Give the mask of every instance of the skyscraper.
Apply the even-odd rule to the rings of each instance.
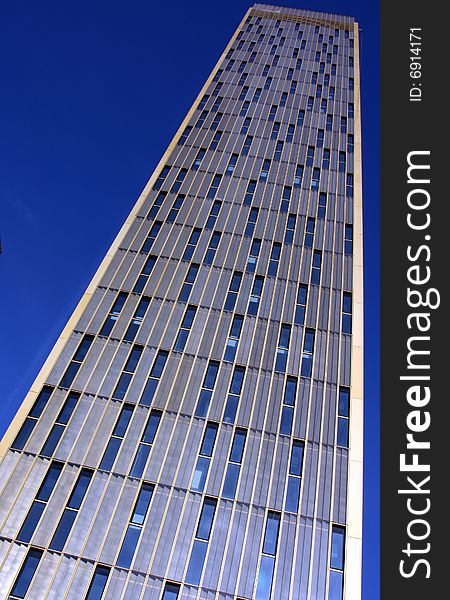
[[[0,446],[0,594],[9,599],[152,599],[357,600],[361,595],[362,457],[363,374],[362,217],[358,26],[349,17],[256,4],[245,15],[103,261],[15,417]]]

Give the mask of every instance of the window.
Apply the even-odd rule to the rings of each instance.
[[[311,146],[308,146],[307,152],[307,156],[306,165],[308,166],[312,166],[313,164],[315,152],[315,147]]]
[[[235,60],[231,59],[230,59],[227,64],[225,71],[230,71],[235,63]]]
[[[247,186],[247,189],[244,197],[243,204],[245,206],[250,206],[253,200],[254,195],[256,187],[256,180],[250,180]]]
[[[222,133],[221,131],[217,131],[214,135],[214,136],[209,147],[209,150],[215,150],[221,138]]]
[[[286,230],[284,239],[284,243],[287,244],[292,244],[294,239],[294,235],[296,222],[296,215],[294,214],[289,214],[286,226]]]
[[[344,243],[344,252],[347,256],[353,254],[353,226],[349,224],[345,224]]]
[[[348,134],[347,139],[347,150],[349,153],[353,153],[354,151],[354,137],[352,134]]]
[[[250,105],[250,103],[249,101],[245,101],[243,105],[239,114],[239,116],[245,116],[247,112]]]
[[[246,61],[241,61],[241,62],[237,70],[237,73],[241,73],[243,72],[245,67],[247,63]]]
[[[199,106],[198,104],[197,110],[202,110],[205,106],[209,98],[209,95],[205,94],[200,101]]]
[[[301,69],[302,63],[302,59],[300,58],[298,58],[296,62],[295,69],[296,71],[297,69],[297,71]]]
[[[102,459],[99,466],[101,470],[111,471],[122,443],[124,437],[133,413],[134,405],[128,404],[124,404],[117,420],[111,437],[106,448]]]
[[[319,190],[320,174],[320,169],[318,168],[313,168],[312,178],[311,185],[311,189],[315,191]]]
[[[324,138],[324,130],[322,129],[318,129],[317,136],[316,146],[318,147],[322,147],[323,146]]]
[[[297,165],[296,169],[293,183],[294,187],[300,187],[302,183],[303,177],[304,169],[303,165]]]
[[[152,206],[152,207],[147,215],[147,219],[153,219],[156,217],[159,210],[164,200],[167,195],[167,193],[168,192],[160,191],[157,196]]]
[[[168,215],[166,221],[168,223],[173,223],[176,219],[180,210],[182,205],[185,198],[185,195],[179,194],[176,198]]]
[[[292,188],[288,186],[284,186],[282,196],[280,208],[281,212],[288,212],[291,196]]]
[[[284,92],[281,94],[280,103],[279,105],[282,107],[286,106],[287,97],[287,93],[285,92]]]
[[[339,172],[344,173],[346,170],[346,153],[342,151],[340,151],[339,154],[339,162],[338,169],[339,167]]]
[[[98,565],[95,569],[91,582],[86,595],[85,600],[101,600],[109,577],[110,572],[110,568],[100,565]]]
[[[155,359],[148,379],[139,402],[142,406],[150,406],[157,388],[158,384],[163,372],[168,356],[169,352],[160,350],[157,354]]]
[[[308,286],[305,284],[299,284],[297,295],[296,304],[295,310],[294,323],[299,325],[303,325],[305,320],[306,308],[308,293]]]
[[[219,363],[216,361],[209,361],[201,390],[199,396],[195,412],[195,416],[205,418],[208,412],[219,368]]]
[[[279,340],[277,349],[275,362],[275,366],[274,370],[278,372],[286,372],[287,362],[288,353],[291,333],[291,326],[287,324],[282,324],[281,327]]]
[[[299,53],[299,48],[294,48],[293,53],[293,58],[297,58]]]
[[[315,224],[315,219],[311,217],[307,218],[305,233],[304,244],[305,247],[310,247],[310,249],[313,245],[314,238]]]
[[[253,63],[257,55],[257,53],[256,52],[252,52],[252,54],[251,54],[249,59],[249,63]]]
[[[67,397],[62,408],[59,413],[53,426],[41,451],[41,455],[49,457],[53,455],[57,446],[74,411],[78,402],[80,395],[74,392],[70,392]]]
[[[257,587],[256,591],[255,600],[269,600],[271,596],[272,582],[274,570],[278,539],[281,516],[279,512],[269,511],[267,517],[261,560],[259,570]]]
[[[351,334],[352,332],[352,294],[348,292],[343,292],[342,309],[342,333],[346,333]]]
[[[328,73],[324,75],[324,87],[327,87],[329,84],[330,80],[330,76]]]
[[[235,358],[244,320],[244,317],[240,315],[236,315],[232,321],[231,328],[227,342],[224,355],[224,360],[226,361],[233,362]]]
[[[302,470],[303,464],[304,444],[302,441],[294,440],[292,444],[287,487],[285,505],[285,510],[289,512],[297,513],[299,506],[299,499],[301,483]]]
[[[61,380],[58,386],[65,388],[69,388],[76,376],[80,367],[86,356],[95,337],[91,335],[84,335],[74,355]]]
[[[268,272],[267,272],[269,276],[276,276],[278,269],[280,259],[281,251],[281,244],[274,241],[272,248],[268,268]]]
[[[252,102],[256,103],[257,101],[258,103],[262,90],[262,88],[257,88],[255,91],[254,96],[253,94]]]
[[[212,265],[215,257],[216,253],[221,237],[221,232],[214,231],[211,237],[203,262],[204,265]]]
[[[348,107],[347,114],[348,118],[354,118],[354,104],[352,103],[348,103]]]
[[[289,68],[288,71],[287,76],[287,80],[290,81],[292,80],[294,72],[294,70],[293,68]]]
[[[313,255],[312,267],[311,278],[311,283],[319,285],[320,281],[321,273],[322,253],[318,250],[314,250]]]
[[[307,104],[307,111],[310,112],[313,110],[314,100],[314,99],[311,95],[308,99]]]
[[[12,588],[9,598],[14,599],[22,599],[26,598],[27,592],[33,578],[35,574],[43,554],[43,551],[34,548],[30,548]]]
[[[236,270],[233,274],[230,284],[228,292],[224,305],[224,310],[233,311],[236,303],[238,294],[242,279],[242,273],[237,271]]]
[[[184,253],[181,260],[191,260],[192,257],[200,236],[201,232],[201,228],[194,228],[192,232],[187,245]]]
[[[324,62],[320,62],[319,69],[319,73],[322,74],[324,73],[325,68],[325,64]]]
[[[245,374],[245,368],[240,366],[235,366],[229,390],[226,404],[223,416],[223,421],[227,423],[234,423],[236,415],[244,378]]]
[[[337,445],[342,447],[349,448],[349,421],[350,399],[350,392],[349,388],[340,386],[339,390],[338,407],[337,415],[338,413],[337,426]]]
[[[277,141],[274,154],[274,161],[278,161],[281,160],[282,151],[283,151],[284,142],[282,141]]]
[[[324,170],[328,170],[329,169],[330,161],[330,150],[326,148],[325,147],[323,151],[322,162],[322,167]]]
[[[267,77],[264,86],[264,90],[268,90],[269,89],[272,82],[272,77]]]
[[[238,154],[232,154],[229,161],[228,165],[226,169],[226,174],[231,174],[234,172],[238,158]]]
[[[247,133],[251,122],[251,118],[250,117],[246,117],[243,124],[241,129],[240,134],[245,134]]]
[[[223,113],[219,112],[215,115],[214,119],[211,124],[210,129],[211,130],[216,130],[219,125],[220,122],[223,115]]]
[[[249,273],[254,273],[256,268],[257,260],[258,259],[261,246],[261,239],[254,239],[251,245],[249,258],[247,263],[246,272]]]
[[[286,381],[284,393],[280,426],[280,434],[291,435],[294,411],[297,389],[297,378],[288,376]]]
[[[42,515],[47,505],[49,499],[58,480],[63,468],[63,464],[58,462],[52,462],[32,504],[17,537],[18,540],[25,543],[29,543],[34,533]]]
[[[254,282],[252,290],[247,311],[247,314],[254,316],[258,315],[259,305],[261,298],[264,282],[264,277],[256,275]]]
[[[326,114],[327,112],[327,100],[322,98],[320,108],[320,113],[322,114]]]
[[[263,77],[266,77],[270,69],[270,65],[266,64],[264,67],[262,74]]]
[[[258,208],[251,208],[248,219],[245,231],[244,230],[244,235],[247,236],[252,236],[254,232],[255,227],[258,216],[259,210]]]
[[[25,446],[38,420],[45,408],[52,393],[55,388],[48,386],[44,386],[34,402],[33,406],[24,422],[11,446],[12,449],[18,450],[22,450]]]
[[[247,433],[246,429],[236,428],[234,435],[232,445],[228,461],[227,469],[222,491],[222,497],[230,499],[234,499],[236,494],[240,471],[245,445]]]
[[[237,85],[239,86],[243,86],[247,78],[248,74],[243,72],[239,80]]]
[[[272,67],[274,67],[278,65],[279,59],[279,55],[275,55],[273,60],[272,63]]]
[[[202,442],[193,477],[191,485],[191,489],[199,492],[203,492],[205,485],[217,435],[218,428],[218,424],[209,422],[206,427]]]
[[[195,127],[200,128],[203,124],[204,123],[207,116],[208,116],[208,112],[207,110],[203,110],[200,114],[199,118],[197,120],[197,124],[196,122]]]
[[[163,595],[161,600],[177,600],[180,589],[180,585],[171,583],[166,583],[164,589]]]
[[[213,97],[217,96],[219,92],[222,87],[222,82],[218,82],[214,88],[212,94],[211,93],[212,97]]]
[[[205,225],[205,229],[212,229],[215,227],[218,215],[222,206],[222,202],[220,201],[215,200],[211,208],[207,221]]]
[[[83,468],[81,470],[60,520],[49,546],[50,550],[62,551],[75,521],[93,475],[93,471]]]
[[[336,73],[337,69],[336,64],[332,64],[331,69],[331,73],[332,75],[336,75]]]
[[[330,86],[329,91],[329,96],[328,96],[330,100],[334,100],[335,96],[335,88],[332,86]]]
[[[293,139],[295,128],[296,127],[292,124],[289,124],[288,127],[286,137],[286,141],[287,143],[291,143]]]
[[[266,181],[270,168],[271,163],[270,159],[265,159],[262,166],[260,176],[260,180],[264,182]]]
[[[215,82],[217,82],[222,74],[224,70],[220,69],[219,68],[215,75],[212,81]]]
[[[325,192],[321,192],[319,195],[318,208],[317,217],[320,219],[325,219],[326,215],[327,195]]]
[[[349,78],[349,90],[352,91],[354,90],[354,80],[353,78]]]
[[[347,197],[352,198],[353,196],[354,187],[353,174],[349,173],[347,174],[346,185],[346,193]]]
[[[116,399],[122,400],[125,396],[138,363],[143,351],[143,346],[136,345],[132,347],[129,356],[113,393],[112,397]]]
[[[192,165],[191,170],[198,170],[205,155],[206,151],[205,149],[201,148],[200,148],[198,152]]]
[[[345,528],[341,526],[333,525],[331,533],[331,543],[330,566],[328,600],[342,600],[343,596],[344,572],[345,535]]]
[[[131,516],[121,547],[116,563],[120,567],[129,569],[131,566],[148,510],[153,493],[154,486],[144,483],[142,485]]]
[[[253,137],[251,136],[247,136],[244,141],[244,144],[242,148],[241,154],[245,157],[248,153],[250,149],[253,139]]]
[[[185,312],[174,346],[174,351],[181,352],[184,350],[191,329],[195,318],[197,307],[193,306],[188,306]]]
[[[347,118],[345,117],[341,117],[340,124],[340,129],[341,133],[346,133],[347,131]]]
[[[159,190],[163,184],[168,175],[170,171],[171,166],[164,166],[159,175],[152,189],[155,190]]]
[[[187,126],[184,130],[178,142],[178,145],[183,145],[187,140],[191,131],[192,131],[192,126]]]
[[[183,168],[181,168],[178,174],[176,179],[173,184],[170,191],[171,193],[175,193],[179,191],[181,185],[184,180],[187,173],[187,169]]]
[[[317,98],[321,98],[322,94],[322,85],[318,84],[316,88],[316,96]]]
[[[222,175],[218,174],[217,173],[214,177],[208,192],[207,195],[207,199],[214,199],[220,184],[221,183]]]
[[[271,139],[276,140],[278,136],[280,128],[281,123],[279,122],[274,122],[272,129],[271,135]]]
[[[312,373],[312,367],[314,351],[315,335],[315,331],[311,329],[306,329],[305,333],[304,344],[303,348],[301,370],[301,375],[305,377],[311,377]]]
[[[217,500],[210,498],[205,498],[203,504],[192,549],[188,567],[185,579],[188,584],[199,585],[200,582],[212,528],[217,504]]]
[[[302,126],[304,122],[305,112],[302,108],[301,110],[299,110],[297,121],[297,125]]]
[[[150,250],[160,230],[162,225],[162,221],[155,221],[151,228],[149,233],[142,246],[140,252],[144,253],[148,253]]]
[[[130,471],[130,476],[138,478],[141,478],[145,470],[146,465],[162,416],[162,411],[152,409],[150,413],[143,433]]]
[[[133,293],[142,293],[147,283],[154,266],[158,257],[150,255],[147,259],[145,263],[133,289]]]
[[[311,83],[312,85],[316,85],[317,84],[317,80],[318,74],[317,72],[313,72],[311,78]]]

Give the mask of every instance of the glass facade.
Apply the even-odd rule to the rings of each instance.
[[[361,514],[350,506],[361,493],[358,475],[362,430],[358,356],[362,327],[362,275],[361,232],[358,26],[352,18],[256,4],[246,14],[128,218],[128,227],[95,277],[1,445],[0,486],[0,588],[7,598],[134,598],[174,600],[178,598],[356,600],[360,586],[360,556],[353,554]]]

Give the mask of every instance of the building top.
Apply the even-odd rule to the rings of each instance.
[[[354,25],[355,21],[354,17],[347,16],[331,13],[292,8],[269,4],[255,3],[252,7],[252,14],[258,16],[262,16],[262,13],[270,13],[270,16],[276,17],[283,20],[292,20],[306,23],[330,25],[346,29],[352,29]]]

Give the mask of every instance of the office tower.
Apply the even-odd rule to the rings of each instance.
[[[358,27],[352,18],[257,4],[248,10],[115,240],[14,419],[1,445],[0,554],[2,597],[13,599],[154,599],[355,600],[360,597],[362,472],[362,223]]]

